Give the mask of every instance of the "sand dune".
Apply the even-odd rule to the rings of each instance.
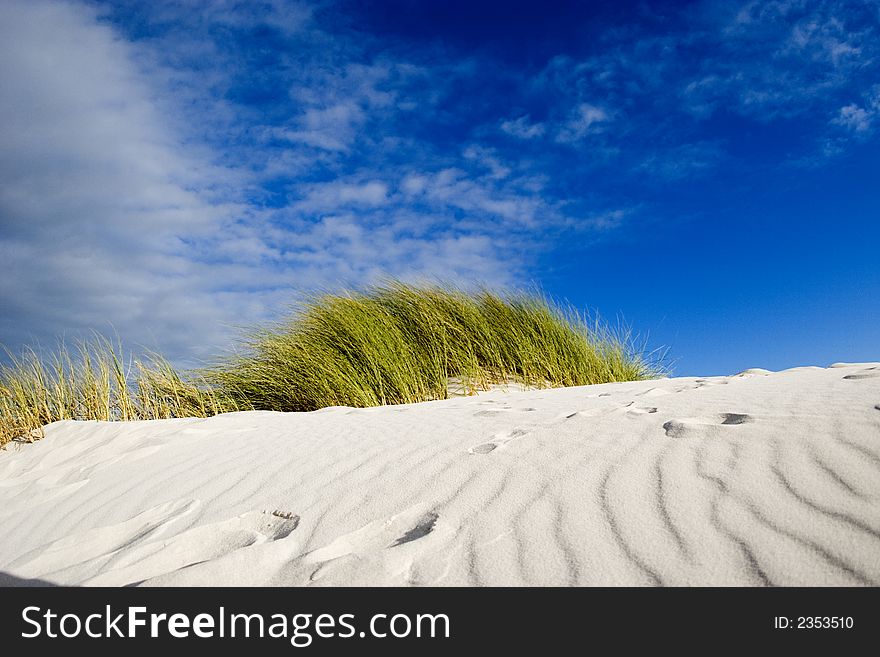
[[[552,390],[489,393],[420,404],[369,409],[331,408],[312,413],[235,412],[213,418],[123,423],[59,422],[47,427],[45,440],[0,451],[0,569],[6,581],[34,579],[64,584],[113,585],[880,585],[880,364],[839,364],[826,368],[799,368],[776,373],[755,369],[730,377],[669,379]]]

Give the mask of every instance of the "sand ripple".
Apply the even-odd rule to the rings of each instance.
[[[306,414],[235,413],[204,420],[176,420],[122,424],[61,422],[47,427],[45,440],[0,455],[0,572],[19,578],[89,585],[880,585],[880,365],[840,363],[831,368],[798,368],[777,373],[754,369],[733,377],[678,379],[554,390],[503,392],[412,405],[371,409],[334,408]]]

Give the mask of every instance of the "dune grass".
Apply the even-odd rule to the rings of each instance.
[[[597,321],[589,322],[571,309],[562,308],[539,295],[518,294],[500,295],[485,290],[470,294],[451,287],[418,287],[395,282],[361,291],[315,296],[285,323],[252,332],[244,338],[245,350],[202,370],[181,374],[156,353],[142,360],[125,357],[119,345],[99,336],[70,350],[63,345],[48,358],[30,350],[0,366],[0,446],[12,440],[42,438],[42,426],[58,420],[135,420],[209,416],[237,410],[309,411],[336,405],[362,407],[434,400],[449,397],[452,381],[469,393],[500,383],[517,382],[533,387],[558,387],[643,379],[659,375],[659,370],[634,349],[627,335],[616,334]]]
[[[0,446],[15,439],[33,440],[42,437],[42,426],[58,420],[123,420],[164,419],[178,417],[203,417],[242,408],[238,403],[193,375],[183,378],[159,355],[151,355],[145,360],[125,359],[121,347],[97,335],[90,341],[80,341],[73,350],[62,344],[53,354],[45,357],[33,350],[27,350],[20,356],[9,355],[9,364],[0,366]]]
[[[255,332],[246,338],[244,354],[228,358],[203,374],[227,396],[261,410],[306,411],[336,405],[363,407],[447,398],[451,379],[461,381],[468,391],[484,389],[493,384],[515,381],[534,387],[570,386],[650,378],[659,372],[634,350],[627,336],[616,335],[598,322],[589,322],[570,309],[563,309],[540,295],[517,294],[502,296],[485,290],[470,294],[450,287],[419,287],[393,283],[357,292],[322,295],[309,300],[293,318],[280,325]]]

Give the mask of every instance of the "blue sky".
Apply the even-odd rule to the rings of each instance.
[[[240,328],[282,316],[299,293],[374,282],[384,276],[541,289],[634,327],[653,347],[668,346],[676,375],[722,375],[757,366],[769,368],[880,358],[880,207],[876,179],[880,170],[880,5],[876,2],[795,2],[588,3],[448,2],[125,2],[6,0],[0,6],[0,201],[0,341],[12,348],[112,326],[128,344],[160,349],[185,365],[227,348]]]

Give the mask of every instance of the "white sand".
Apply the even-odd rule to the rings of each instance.
[[[367,409],[333,408],[311,413],[238,412],[213,418],[126,423],[59,422],[47,427],[45,440],[0,452],[0,570],[4,577],[90,585],[520,585],[880,585],[880,363],[768,372],[754,369],[737,376],[705,379],[685,378],[540,391],[500,392],[413,405]]]

